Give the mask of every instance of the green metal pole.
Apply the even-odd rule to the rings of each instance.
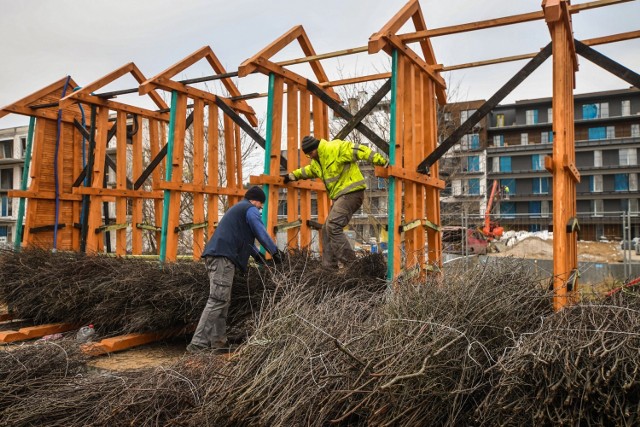
[[[24,192],[27,188],[27,185],[29,173],[33,138],[35,123],[35,117],[30,117],[28,132],[27,143],[24,155],[24,165],[20,189]],[[17,217],[16,232],[14,243],[14,247],[15,251],[20,251],[21,245],[23,225],[23,219],[25,208],[25,200],[22,196],[19,200],[19,205]]]
[[[395,165],[396,161],[396,135],[397,119],[396,110],[397,88],[398,56],[397,48],[392,51],[392,65],[391,88],[390,121],[389,165]],[[392,281],[393,275],[395,236],[395,231],[396,227],[395,220],[395,213],[394,211],[396,194],[395,193],[395,177],[389,177],[388,212],[388,237],[387,260],[387,279]]]
[[[270,163],[272,143],[273,116],[274,104],[275,75],[271,72],[269,75],[268,98],[267,108],[266,131],[265,149],[264,172],[265,176],[270,174]],[[266,227],[268,218],[269,198],[269,184],[263,184],[263,190],[267,196],[266,200],[263,206],[262,217],[263,223]],[[264,251],[264,247],[260,250]]]
[[[169,132],[167,146],[167,152],[165,164],[165,181],[169,182],[172,178],[172,159],[174,140],[174,135],[176,115],[177,101],[178,94],[177,91],[172,91],[170,116],[169,127]],[[166,244],[168,229],[168,221],[171,190],[164,190],[164,198],[162,218],[160,253],[159,258],[161,263],[164,263],[166,259]]]

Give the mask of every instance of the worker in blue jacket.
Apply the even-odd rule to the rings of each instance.
[[[206,349],[223,350],[228,348],[226,329],[226,320],[231,298],[231,292],[234,275],[237,267],[244,272],[247,268],[249,257],[253,256],[258,263],[264,263],[264,258],[254,245],[256,238],[271,255],[274,262],[278,263],[282,261],[281,254],[262,222],[260,211],[266,199],[265,193],[260,187],[254,186],[247,191],[243,200],[229,209],[222,218],[215,232],[207,244],[202,255],[204,259],[210,282],[210,294],[191,342],[187,347],[187,351],[191,353]]]

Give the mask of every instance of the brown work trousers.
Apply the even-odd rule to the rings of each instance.
[[[355,253],[343,231],[356,211],[362,206],[364,198],[364,190],[360,190],[354,192],[348,193],[337,198],[333,203],[322,229],[322,266],[329,268],[337,268],[339,260],[344,264],[348,264],[356,259]]]

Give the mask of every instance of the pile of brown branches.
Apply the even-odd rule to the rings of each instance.
[[[213,384],[201,409],[191,417],[191,425],[262,425],[266,426],[305,425],[421,425],[427,420],[432,425],[463,425],[472,422],[477,404],[489,390],[493,379],[487,371],[503,353],[516,344],[521,334],[538,329],[541,318],[552,313],[548,295],[532,278],[530,270],[515,261],[509,265],[493,265],[459,276],[417,286],[406,285],[386,298],[379,293],[369,292],[363,287],[340,293],[326,291],[319,301],[313,292],[290,292],[268,311],[263,312],[256,332],[231,364],[222,371],[226,380]]]
[[[638,359],[640,352],[640,295],[631,289],[618,293],[603,301],[581,304],[568,308],[545,320],[534,333],[519,340],[514,349],[501,358],[495,368],[500,378],[477,411],[478,421],[486,425],[638,425],[640,421],[640,366]]]
[[[93,323],[101,335],[166,329],[198,321],[209,293],[209,282],[203,262],[186,262],[168,263],[162,266],[155,261],[84,255],[75,253],[61,252],[54,253],[38,249],[29,249],[21,252],[5,251],[0,254],[0,301],[7,304],[15,317],[32,319],[35,323],[64,322],[83,324]],[[315,275],[319,262],[309,258],[307,253],[295,252],[287,259],[285,265],[256,268],[251,267],[246,275],[236,274],[229,316],[229,325],[245,332],[253,323],[252,318],[262,305],[266,293],[272,301],[280,297],[279,284],[272,279],[283,270],[298,275]],[[353,274],[367,273],[361,277],[370,278],[372,274],[384,275],[384,263],[381,258],[369,257],[358,261]],[[318,278],[319,283],[335,275],[329,274]]]
[[[76,375],[84,373],[86,357],[80,352],[76,343],[71,340],[54,341],[39,341],[30,345],[25,345],[5,351],[0,351],[0,414],[22,401],[28,396],[42,389],[48,389],[53,381],[63,378],[72,378]]]

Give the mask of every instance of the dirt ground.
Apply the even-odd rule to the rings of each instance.
[[[620,242],[602,242],[578,241],[578,260],[590,262],[603,262],[610,263],[623,262],[623,252],[620,248]],[[538,259],[553,259],[553,240],[544,240],[537,237],[530,237],[519,242],[511,248],[501,247],[501,251],[495,256],[512,256],[517,258]],[[640,262],[640,256],[636,255],[633,251],[631,261]]]

